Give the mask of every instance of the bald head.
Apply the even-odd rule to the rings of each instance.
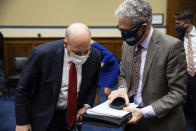
[[[84,51],[85,53],[85,51],[90,49],[90,46],[91,36],[89,28],[84,24],[82,23],[73,23],[75,24],[71,24],[67,29],[65,35],[65,48],[68,48],[68,51],[70,51],[74,53],[74,51],[76,52],[80,52],[82,55]],[[76,53],[75,53],[76,55],[78,54]]]
[[[89,29],[85,24],[81,23],[73,23],[75,24],[71,24],[70,27],[69,25],[66,31],[66,37],[69,41],[71,38],[72,37],[78,37],[76,38],[84,36],[89,37],[90,37],[90,30]]]

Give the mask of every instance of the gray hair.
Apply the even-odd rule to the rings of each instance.
[[[133,22],[133,24],[139,24],[143,22],[145,22],[149,24],[151,24],[152,20],[152,8],[150,4],[145,0],[125,0],[118,8],[115,12],[115,15],[120,19],[122,19],[126,17],[131,18]]]

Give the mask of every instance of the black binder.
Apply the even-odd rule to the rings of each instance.
[[[113,128],[119,128],[125,124],[126,124],[129,119],[132,115],[133,114],[129,113],[121,118],[112,117],[100,115],[98,115],[83,113],[85,114],[81,114],[82,118],[80,121],[85,124],[89,124],[93,125],[106,127]]]

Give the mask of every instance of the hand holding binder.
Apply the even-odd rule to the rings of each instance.
[[[99,126],[111,127],[116,128],[120,127],[127,122],[130,117],[131,117],[131,113],[123,110],[114,109],[109,106],[109,102],[107,101],[91,109],[88,109],[87,112],[81,115],[82,116],[82,120],[80,120],[84,123],[91,124]],[[133,103],[129,103],[129,105],[128,107],[136,108],[138,106]]]

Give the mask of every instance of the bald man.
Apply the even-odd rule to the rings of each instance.
[[[65,35],[65,39],[47,43],[39,46],[33,49],[23,70],[22,76],[18,83],[16,90],[15,112],[16,116],[16,131],[65,131],[74,130],[76,127],[76,122],[79,118],[79,115],[85,112],[89,108],[91,107],[95,97],[97,84],[101,62],[101,57],[99,51],[94,48],[90,46],[91,37],[90,32],[87,26],[81,23],[74,23],[67,28]],[[77,108],[75,114],[76,115],[71,115],[72,119],[67,117],[70,116],[70,110],[73,111],[75,107]],[[70,72],[74,73],[73,69],[75,69],[76,75],[70,76]],[[76,88],[76,97],[73,94],[75,93],[70,91]],[[74,102],[72,101],[76,98],[76,105],[72,106]],[[75,80],[73,76],[77,76]]]

